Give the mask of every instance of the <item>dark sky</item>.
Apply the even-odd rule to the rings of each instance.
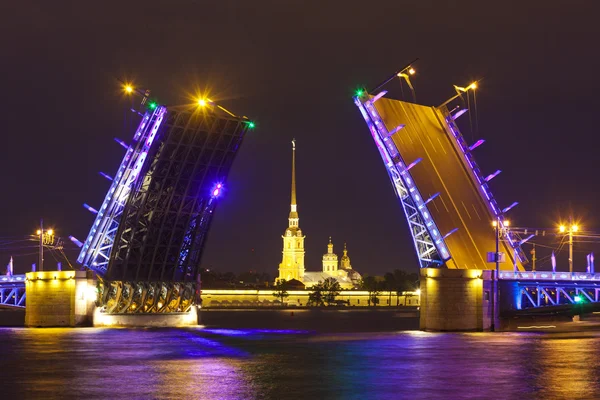
[[[0,4],[2,133],[0,222],[0,243],[35,232],[40,216],[64,236],[71,234],[84,241],[94,217],[81,207],[83,201],[99,207],[109,184],[97,172],[114,173],[124,152],[112,138],[131,139],[134,121],[115,79],[124,78],[151,89],[161,102],[173,105],[189,102],[189,97],[201,91],[233,111],[256,119],[258,128],[247,135],[227,182],[227,193],[217,211],[202,263],[222,271],[262,270],[275,275],[281,256],[281,239],[289,210],[291,138],[298,142],[297,172],[300,225],[306,235],[307,269],[317,270],[330,234],[339,251],[346,240],[354,268],[373,275],[397,268],[416,271],[417,264],[403,214],[365,124],[350,97],[360,84],[371,87],[414,58],[420,57],[414,82],[419,102],[436,106],[453,94],[452,84],[462,85],[483,77],[477,96],[479,132],[470,132],[467,118],[461,125],[468,140],[482,138],[488,140],[476,155],[483,172],[504,171],[490,185],[501,205],[520,202],[510,217],[517,225],[549,227],[572,212],[587,229],[600,229],[598,170],[598,111],[600,107],[599,7],[595,1],[308,1],[223,1],[20,1]],[[23,272],[36,256],[16,256],[36,251],[6,244],[0,248],[0,268],[15,254],[16,272]],[[576,262],[585,262],[585,253],[577,253]]]

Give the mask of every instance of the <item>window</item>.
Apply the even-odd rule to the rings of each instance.
[[[360,299],[357,299],[357,304],[360,304]]]
[[[489,301],[490,299],[490,293],[489,291],[485,291],[484,294],[484,300]]]

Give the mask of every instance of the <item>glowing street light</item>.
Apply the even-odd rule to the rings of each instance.
[[[405,80],[411,91],[413,96],[413,100],[416,104],[416,96],[414,88],[410,80],[410,76],[414,75],[417,71],[410,65],[404,69],[397,74],[398,77]]]
[[[568,228],[563,224],[562,223],[559,227],[559,232],[568,234],[569,240],[569,271],[572,275],[573,271],[573,234],[579,231],[579,227],[577,224],[573,224],[571,223]]]
[[[201,107],[205,107],[207,105],[207,101],[205,99],[201,98],[199,100],[198,98],[197,104]]]
[[[133,86],[129,84],[125,84],[123,88],[126,93],[130,94],[134,92],[134,88]]]
[[[479,87],[478,86],[477,82],[472,82],[471,84],[465,87],[461,87],[456,85],[453,85],[457,94],[449,99],[443,103],[440,107],[447,105],[447,104],[461,96],[463,92],[464,93],[468,92],[470,90],[475,90]]]
[[[50,229],[44,230],[43,225],[43,220],[40,220],[40,229],[37,229],[36,232],[37,236],[39,236],[39,271],[43,271],[43,260],[44,262],[43,253],[43,248],[44,244],[51,244],[54,240],[54,230]]]

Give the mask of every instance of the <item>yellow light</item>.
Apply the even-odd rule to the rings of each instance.
[[[200,107],[203,107],[207,105],[207,101],[205,99],[201,98],[200,97],[197,102]]]
[[[158,308],[162,308],[163,305],[162,302],[158,302]]]
[[[497,221],[493,221],[492,224],[493,227],[497,227],[498,223],[497,225]]]
[[[416,73],[415,69],[411,67],[408,71],[410,75],[414,75]]]
[[[503,223],[504,227],[508,227],[510,225],[510,221],[506,220],[504,220]]]
[[[477,84],[478,83],[474,82],[469,86],[470,87],[468,88],[473,90],[477,88]]]
[[[415,292],[417,296],[420,296],[421,292],[420,288],[419,290],[418,288]]]
[[[564,225],[560,225],[559,229],[560,230],[558,231],[562,233],[566,231],[566,227]]]
[[[49,235],[53,235],[54,233],[53,229],[49,229],[48,231],[47,229],[47,234]]]
[[[578,227],[577,225],[573,225],[571,228],[572,232],[576,232],[578,231]]]
[[[131,85],[127,84],[124,87],[124,91],[127,93],[131,93],[135,90],[134,89]]]
[[[41,235],[41,230],[38,229],[36,233],[38,234],[36,235]]]

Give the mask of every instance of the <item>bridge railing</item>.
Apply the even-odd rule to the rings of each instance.
[[[579,281],[589,281],[600,282],[600,274],[593,274],[581,272],[563,272],[541,271],[513,272],[511,271],[501,271],[499,274],[499,279],[506,280],[545,280],[554,281],[558,280]]]
[[[3,283],[17,282],[16,283],[22,282],[24,285],[26,278],[24,274],[22,275],[2,276],[0,276],[0,285],[1,287]]]

